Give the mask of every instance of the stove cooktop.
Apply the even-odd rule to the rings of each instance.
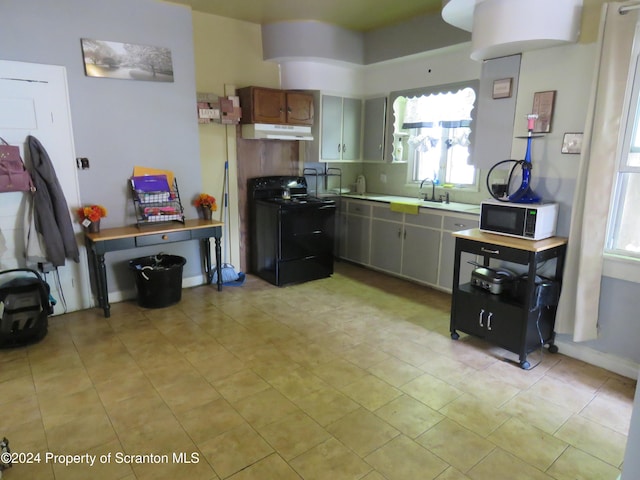
[[[330,199],[321,198],[313,196],[297,196],[287,199],[280,197],[274,197],[262,199],[264,201],[281,205],[289,205],[293,206],[300,205],[314,205],[331,204],[336,203]]]

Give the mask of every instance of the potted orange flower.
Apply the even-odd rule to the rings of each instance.
[[[85,227],[89,233],[98,233],[100,230],[100,219],[107,216],[107,209],[100,205],[91,205],[82,207],[77,210],[77,214],[83,227]]]
[[[217,210],[216,199],[212,196],[205,193],[201,193],[194,201],[194,205],[201,211],[204,219],[212,219],[212,212]]]

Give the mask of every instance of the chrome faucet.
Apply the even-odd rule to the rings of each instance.
[[[426,178],[421,181],[420,185],[420,189],[421,191],[423,186],[426,181],[431,181],[432,187],[432,194],[430,199],[426,193],[424,196],[424,201],[428,201],[433,202],[440,203],[442,202],[442,198],[436,199],[435,196],[435,187],[436,185],[434,180],[429,178]]]

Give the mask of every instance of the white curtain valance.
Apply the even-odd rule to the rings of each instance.
[[[446,126],[450,127],[461,126],[469,126],[471,121],[471,112],[475,103],[476,93],[472,88],[465,88],[454,92],[441,93],[407,98],[405,108],[402,125],[404,129],[409,128],[440,126]]]

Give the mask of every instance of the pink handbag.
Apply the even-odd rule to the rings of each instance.
[[[28,171],[26,171],[24,164],[20,156],[19,147],[8,144],[5,140],[0,137],[0,173],[0,192],[36,191],[32,179]]]

